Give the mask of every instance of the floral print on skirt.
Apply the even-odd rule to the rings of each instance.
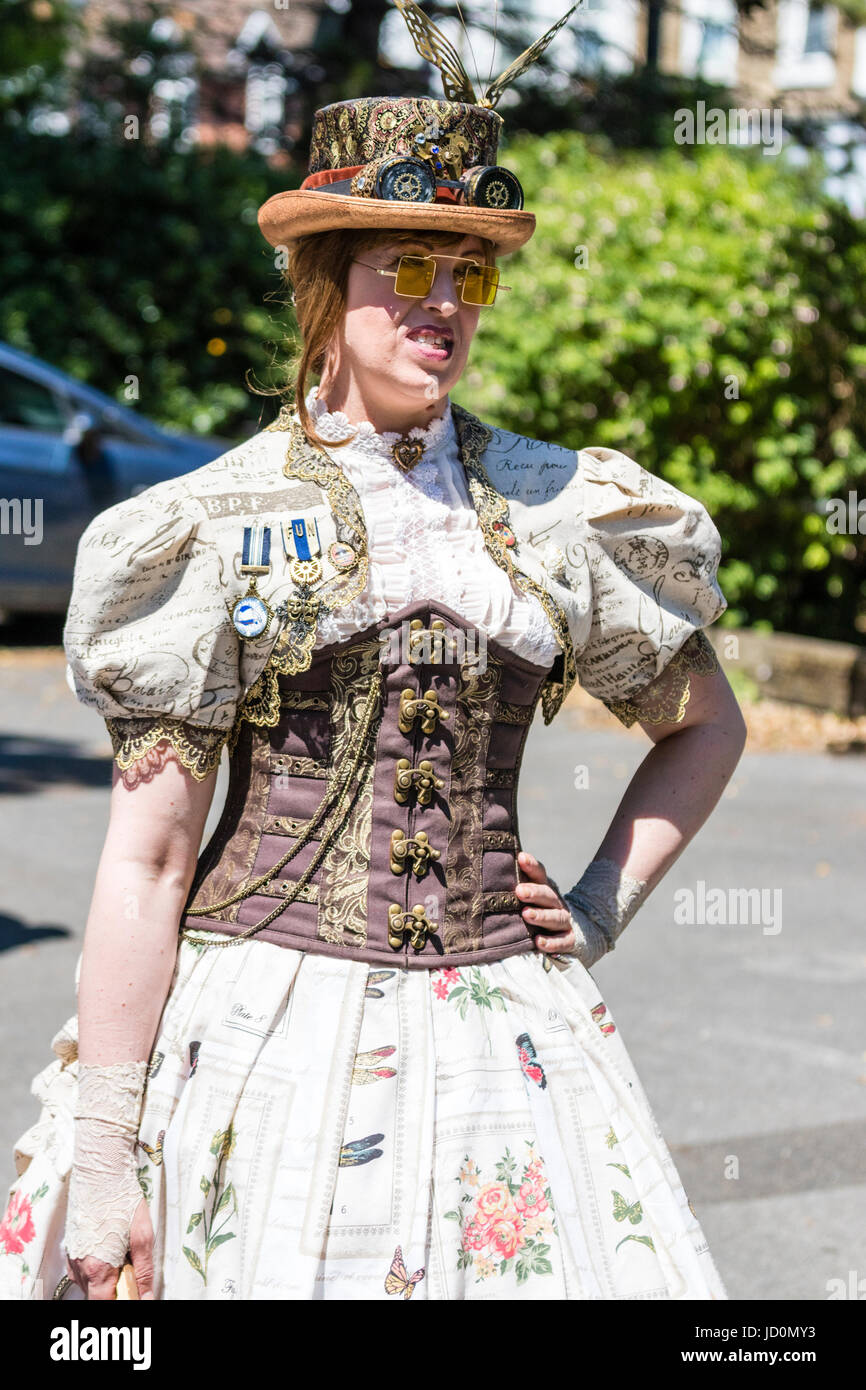
[[[727,1299],[727,1294],[618,1030],[590,974],[578,963],[550,962],[534,952],[479,966],[407,972],[251,941],[218,950],[182,940],[151,1058],[139,1132],[139,1176],[155,1231],[155,1294],[160,1299]],[[63,1239],[77,1077],[76,1020],[74,1015],[52,1040],[56,1058],[32,1082],[42,1115],[15,1147],[17,1174],[0,1227],[0,1297],[50,1300],[66,1269]],[[83,1297],[74,1284],[65,1297]]]

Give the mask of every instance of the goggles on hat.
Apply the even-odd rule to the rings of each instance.
[[[523,210],[524,198],[522,186],[514,174],[500,165],[478,166],[465,170],[458,180],[440,176],[439,145],[433,144],[427,157],[408,155],[388,155],[365,166],[351,179],[351,190],[354,195],[394,201],[434,202],[439,189],[451,190],[450,197],[453,201],[471,206],[516,211]]]
[[[487,307],[494,303],[498,289],[510,289],[499,284],[500,272],[498,268],[476,262],[464,257],[440,255],[442,259],[448,259],[461,262],[454,270],[455,282],[460,286],[462,302]],[[376,270],[377,274],[395,276],[395,294],[407,297],[424,297],[433,285],[437,267],[435,257],[441,253],[428,256],[408,254],[401,256],[397,269],[391,270],[377,267],[363,261],[355,262]]]

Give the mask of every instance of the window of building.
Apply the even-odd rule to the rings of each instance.
[[[262,139],[277,139],[282,131],[284,123],[287,86],[286,74],[277,63],[265,64],[252,64],[247,72],[245,95],[245,126],[253,135]]]
[[[830,52],[832,36],[829,7],[825,4],[817,4],[810,0],[808,12],[804,50],[805,54]]]
[[[854,59],[851,84],[851,91],[853,95],[862,98],[866,98],[866,26],[862,26],[855,29],[854,42]]]
[[[581,73],[586,75],[599,73],[604,70],[604,43],[600,36],[592,30],[586,29],[576,32],[579,69]]]
[[[276,52],[283,46],[279,31],[271,14],[264,10],[254,10],[247,16],[236,41],[236,49],[251,54],[261,46]]]
[[[611,75],[622,75],[632,71],[635,67],[639,10],[639,0],[589,0],[573,15],[566,29],[572,33],[577,52],[578,71],[584,75],[604,73]]]
[[[192,75],[174,78],[159,78],[151,89],[149,126],[152,137],[157,140],[176,139],[186,142],[194,139],[197,110],[198,82]]]
[[[679,59],[681,73],[690,77],[697,77],[726,86],[736,85],[739,42],[737,9],[732,0],[683,0],[680,28]]]
[[[777,59],[772,78],[778,89],[825,88],[832,85],[836,77],[835,50],[837,12],[834,6],[816,3],[812,0],[779,0],[777,23]]]

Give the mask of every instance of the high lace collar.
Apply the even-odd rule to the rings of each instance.
[[[406,436],[398,432],[377,432],[371,422],[365,420],[357,424],[349,421],[344,412],[328,412],[325,402],[318,399],[318,384],[306,394],[306,405],[318,433],[325,439],[339,440],[354,432],[354,437],[349,447],[394,464],[392,448],[401,438],[420,439],[423,444],[422,462],[452,439],[455,433],[450,400],[446,400],[445,410],[442,416],[435,419],[426,427],[412,427]]]

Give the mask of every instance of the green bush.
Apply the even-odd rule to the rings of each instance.
[[[44,359],[168,427],[241,439],[270,422],[277,410],[271,401],[250,393],[243,378],[248,370],[256,385],[276,385],[280,377],[268,370],[285,312],[265,301],[279,286],[272,255],[255,222],[262,201],[293,182],[255,153],[237,154],[224,147],[168,154],[137,141],[71,140],[0,130],[0,160],[5,176],[0,193],[0,339]],[[127,400],[123,384],[130,374],[139,379],[139,399]]]
[[[501,305],[484,313],[468,370],[454,399],[505,427],[574,448],[600,443],[620,449],[708,506],[724,538],[721,583],[730,607],[722,621],[854,641],[866,630],[866,537],[828,532],[823,502],[859,487],[866,472],[864,304],[866,225],[820,194],[815,170],[793,173],[755,149],[707,146],[648,155],[620,154],[605,143],[559,132],[541,139],[518,136],[499,157],[518,174],[538,223],[535,236],[516,256],[501,261],[503,283],[514,286]]]

